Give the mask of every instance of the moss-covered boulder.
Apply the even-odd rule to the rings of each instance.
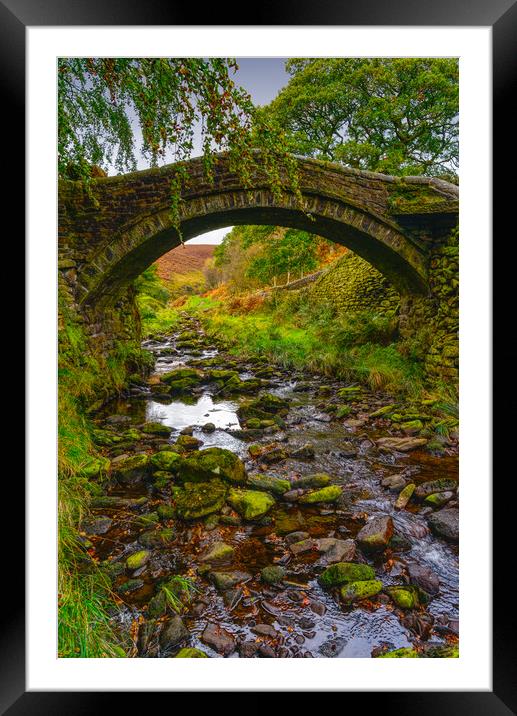
[[[430,495],[437,493],[456,490],[458,484],[456,480],[449,478],[440,478],[438,479],[424,482],[417,487],[414,494],[417,499],[423,500]]]
[[[181,488],[173,488],[173,498],[177,516],[181,519],[188,520],[196,519],[219,511],[225,504],[227,493],[227,486],[219,479],[213,479],[209,482],[192,483],[188,482]]]
[[[186,434],[180,434],[175,442],[175,446],[179,451],[189,452],[198,449],[204,442],[190,435]]]
[[[411,609],[420,606],[419,591],[415,586],[403,586],[394,586],[386,587],[385,591],[386,591],[397,606],[403,609]]]
[[[196,384],[203,378],[203,372],[194,368],[183,367],[181,368],[177,368],[162,375],[161,378],[162,382],[169,384],[177,383],[178,381],[187,380],[194,380]]]
[[[375,573],[372,567],[368,565],[349,562],[338,562],[327,567],[319,577],[319,581],[322,586],[328,588],[350,582],[354,582],[372,580],[375,578]]]
[[[129,556],[126,560],[126,565],[127,569],[131,570],[135,570],[139,569],[145,565],[149,560],[152,554],[147,550],[139,550]]]
[[[380,592],[383,586],[381,581],[373,578],[372,580],[358,581],[348,583],[341,587],[340,594],[342,600],[346,602],[350,602],[374,596]]]
[[[171,428],[167,426],[162,423],[156,422],[151,422],[144,424],[141,430],[144,434],[157,435],[168,437],[171,433]]]
[[[142,546],[149,549],[149,548],[166,546],[174,541],[175,535],[174,530],[170,528],[166,528],[158,530],[148,530],[139,535],[138,540]]]
[[[213,480],[215,478],[221,478],[233,484],[241,485],[246,483],[247,476],[245,468],[243,463],[236,454],[226,449],[215,447],[211,447],[192,454],[183,463],[179,472],[179,477],[181,481],[190,482],[201,482]]]
[[[399,494],[395,502],[395,509],[404,509],[409,502],[414,492],[416,487],[414,483],[410,483],[404,487]]]
[[[261,574],[261,580],[267,584],[276,584],[282,582],[285,577],[286,573],[285,568],[280,565],[272,565],[266,567],[262,569]]]
[[[179,453],[170,449],[156,452],[150,459],[150,463],[153,469],[157,471],[163,471],[172,473],[176,473],[183,462],[183,458],[179,454]]]
[[[209,658],[207,654],[201,650],[197,648],[191,647],[187,647],[181,649],[175,656],[174,658]]]
[[[262,490],[276,494],[281,495],[291,489],[290,481],[279,478],[262,474],[258,474],[251,474],[248,476],[247,485],[253,489]]]
[[[232,546],[220,541],[219,541],[212,544],[205,553],[201,556],[200,560],[201,562],[216,563],[221,563],[229,561],[232,559],[235,551]]]
[[[331,485],[318,490],[314,491],[304,495],[299,499],[299,503],[304,504],[311,504],[333,502],[339,499],[342,493],[342,488],[336,485]]]
[[[163,504],[158,506],[156,511],[159,516],[160,520],[164,521],[172,519],[175,515],[175,509],[171,505]]]
[[[258,519],[264,516],[271,508],[275,504],[275,500],[269,493],[252,490],[239,490],[231,489],[228,495],[227,501],[244,519],[250,521]]]
[[[292,489],[322,488],[331,484],[331,476],[325,473],[316,473],[314,474],[302,476],[292,481],[291,485]]]
[[[148,455],[143,453],[139,453],[134,455],[122,455],[115,458],[111,461],[111,473],[118,481],[124,484],[133,484],[143,479],[148,473],[150,465],[150,459]]]
[[[386,547],[393,534],[393,522],[390,516],[386,515],[381,515],[373,518],[361,529],[357,535],[357,540],[361,546],[367,549],[375,550],[382,549]]]
[[[100,477],[108,472],[110,467],[110,459],[100,456],[90,458],[87,462],[82,465],[80,469],[80,474],[89,479]]]

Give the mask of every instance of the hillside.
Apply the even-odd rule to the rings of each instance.
[[[167,281],[171,278],[173,274],[185,274],[197,270],[201,270],[206,260],[212,257],[216,246],[212,244],[186,244],[177,247],[171,251],[159,258],[156,262],[158,276],[163,280]]]

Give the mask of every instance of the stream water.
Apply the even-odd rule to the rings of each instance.
[[[210,657],[370,657],[402,647],[426,647],[456,642],[458,633],[458,545],[432,532],[427,521],[432,508],[412,499],[404,510],[394,507],[398,493],[381,485],[384,478],[397,474],[416,485],[439,478],[458,479],[457,445],[445,442],[439,454],[420,447],[406,452],[379,449],[377,439],[395,434],[385,420],[368,418],[371,413],[393,401],[384,394],[364,391],[346,418],[337,419],[327,410],[344,382],[269,366],[264,361],[240,362],[210,345],[196,321],[185,316],[182,329],[194,330],[198,337],[190,347],[187,340],[176,347],[176,335],[143,343],[156,357],[155,372],[147,385],[133,385],[129,395],[106,406],[96,417],[97,427],[115,435],[150,422],[170,427],[170,435],[141,435],[135,443],[104,447],[108,457],[137,452],[153,453],[176,441],[183,430],[199,440],[201,450],[214,446],[230,450],[243,460],[248,473],[261,473],[295,482],[305,476],[326,472],[343,491],[338,502],[304,505],[276,496],[275,504],[264,518],[254,522],[244,521],[226,505],[221,514],[190,521],[164,516],[156,523],[156,508],[175,502],[146,478],[131,484],[110,483],[106,495],[122,500],[96,501],[95,519],[109,518],[100,530],[91,525],[86,535],[92,554],[103,564],[120,566],[112,582],[121,602],[113,623],[127,628],[133,641],[132,655],[142,657],[174,656],[182,646],[198,647]],[[395,536],[384,549],[371,552],[357,544],[352,561],[371,565],[384,590],[366,599],[344,604],[336,589],[323,588],[318,579],[325,567],[325,553],[316,547],[294,554],[291,545],[305,538],[354,540],[369,518],[381,515],[392,519]],[[238,406],[259,394],[221,397],[214,384],[201,385],[182,398],[162,395],[152,387],[160,384],[160,377],[179,366],[237,369],[242,380],[263,375],[261,391],[282,397],[289,405],[283,428],[271,427],[251,439],[237,414]],[[160,636],[174,616],[172,612],[151,619],[148,606],[164,581],[173,574],[191,578],[196,590],[180,614],[188,633],[169,643]],[[428,602],[410,610],[399,608],[385,590],[391,585],[414,583],[415,566],[428,582],[438,585]],[[213,569],[243,575],[230,589],[218,590],[201,557],[213,544],[222,542],[234,549],[230,561]],[[166,544],[149,547],[150,559],[133,572],[124,567],[128,555],[143,549],[141,536],[153,529],[169,528],[173,536]],[[267,463],[267,450],[253,461],[248,450],[251,444],[282,448],[289,457]],[[280,564],[286,572],[278,583],[270,584],[261,579],[261,569]],[[291,454],[309,443],[312,456],[296,457]],[[217,638],[205,638],[207,625],[215,625]],[[211,432],[203,430],[205,423],[212,423]],[[454,493],[448,506],[458,504]]]

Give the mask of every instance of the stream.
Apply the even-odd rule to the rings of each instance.
[[[446,649],[458,641],[458,548],[453,526],[433,523],[432,515],[444,510],[457,515],[458,450],[455,440],[443,440],[443,449],[432,452],[382,418],[382,409],[395,401],[383,393],[360,389],[323,376],[270,365],[266,360],[241,361],[212,344],[195,318],[185,315],[175,334],[146,340],[142,345],[156,356],[154,372],[147,381],[134,382],[125,396],[109,403],[93,417],[103,454],[118,466],[133,455],[153,456],[181,443],[184,459],[208,448],[223,448],[240,457],[248,474],[289,481],[290,489],[273,492],[274,503],[263,515],[248,520],[233,502],[197,519],[179,519],[174,511],[182,480],[154,468],[111,474],[93,502],[92,516],[84,523],[81,535],[89,552],[111,577],[118,604],[112,624],[130,636],[130,656],[146,658],[201,655],[184,649],[198,649],[210,658],[340,658],[353,657],[368,658],[406,647],[426,656],[448,656]],[[335,563],[353,563],[368,569],[369,584],[378,579],[383,585],[362,598],[343,599],[341,589],[349,583],[323,584],[320,576]],[[221,380],[202,380],[188,390],[172,395],[161,378],[180,368],[238,372],[236,392],[225,391]],[[264,394],[276,396],[283,407],[257,428],[257,420],[243,419],[242,407]],[[420,486],[441,479],[437,503],[411,498],[404,508],[394,505],[404,485]],[[193,588],[179,587],[177,611],[160,601],[162,585],[176,575],[188,579]],[[339,499],[326,502],[302,502],[319,488],[313,475],[329,475],[321,482],[341,487]],[[367,543],[363,527],[378,518],[381,543]],[[418,602],[407,607],[390,588],[397,585]],[[405,438],[410,441],[399,449],[381,443],[383,438]],[[332,405],[345,403],[350,410],[339,419]],[[347,387],[352,389],[346,401],[337,392]]]

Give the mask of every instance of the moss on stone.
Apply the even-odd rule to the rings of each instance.
[[[189,520],[196,519],[219,511],[223,506],[225,502],[227,493],[227,488],[223,482],[219,479],[215,478],[208,482],[193,483],[188,482],[181,488],[173,488],[173,497],[177,515],[180,519]]]
[[[246,520],[256,520],[265,515],[275,503],[274,499],[269,493],[251,490],[238,490],[232,489],[228,496],[228,503]]]
[[[373,580],[376,577],[373,568],[368,565],[349,562],[338,562],[326,568],[320,576],[319,581],[321,585],[327,588],[340,585],[344,583]]]
[[[232,452],[223,448],[211,447],[194,453],[184,460],[179,471],[179,479],[185,482],[202,482],[211,480],[215,478],[221,478],[233,484],[244,484],[247,477],[243,462]]]
[[[304,495],[300,498],[299,502],[303,504],[311,504],[333,502],[337,500],[341,497],[342,491],[341,487],[335,485],[331,485],[318,490],[314,491]]]
[[[350,602],[374,596],[380,592],[383,586],[380,580],[373,579],[371,580],[350,582],[343,586],[340,591],[341,598],[346,602]]]

